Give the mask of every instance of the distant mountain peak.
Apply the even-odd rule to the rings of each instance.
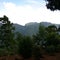
[[[30,23],[26,23],[25,26],[34,25],[39,23],[36,22],[28,22]]]

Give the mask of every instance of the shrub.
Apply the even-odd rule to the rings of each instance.
[[[20,41],[19,46],[19,54],[21,54],[24,58],[28,58],[32,56],[32,51],[33,45],[32,41],[30,37],[22,37],[24,38]]]

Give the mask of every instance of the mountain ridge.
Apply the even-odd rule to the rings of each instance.
[[[18,24],[14,24],[15,28],[16,33],[17,32],[19,32],[23,35],[33,36],[31,35],[35,34],[34,35],[38,32],[39,28],[40,23],[41,24],[45,26],[46,27],[53,24],[54,25],[56,25],[58,27],[60,24],[55,24],[48,22],[41,22],[39,23],[35,22],[31,22],[26,24],[25,25],[25,26],[20,25]]]

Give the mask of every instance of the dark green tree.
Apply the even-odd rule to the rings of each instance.
[[[40,24],[38,33],[35,35],[33,35],[33,39],[36,44],[38,45],[42,45],[42,44],[45,39],[46,34],[45,27],[44,26]]]
[[[44,26],[40,24],[38,33],[35,35],[33,35],[33,39],[34,43],[33,53],[35,58],[35,60],[41,60],[39,59],[43,57],[42,54],[43,49],[46,37],[46,33],[45,26]]]
[[[58,29],[55,25],[51,25],[46,28],[47,32],[57,32],[58,30]]]
[[[60,0],[44,0],[48,3],[46,3],[47,8],[53,11],[56,10],[60,10]]]
[[[19,54],[20,54],[26,59],[31,57],[32,55],[33,42],[30,37],[25,37],[25,35],[21,41],[20,39],[19,46]]]
[[[0,45],[3,49],[4,48],[7,50],[5,51],[8,55],[9,50],[11,52],[12,49],[13,51],[14,42],[15,44],[14,39],[14,29],[13,24],[9,21],[8,17],[4,15],[3,17],[0,17],[0,23],[1,21],[0,25],[1,23],[0,28],[0,39],[1,43],[0,41],[1,45]]]
[[[58,32],[58,28],[56,26],[52,25],[50,27],[49,25],[46,29],[47,33],[45,46],[47,52],[51,54],[52,52],[52,54],[56,52],[57,51],[58,51],[57,47],[60,43],[60,36]]]
[[[54,52],[54,54],[57,50],[58,51],[59,48],[60,49],[58,46],[59,46],[60,46],[59,43],[60,45],[60,37],[58,29],[60,28],[58,28],[54,25],[49,25],[51,26],[45,27],[40,25],[39,28],[39,30],[37,34],[36,35],[35,34],[33,38],[35,42],[35,45],[40,45],[40,46],[44,52],[45,49],[45,51],[50,53]],[[56,48],[58,47],[58,49]]]
[[[14,45],[16,45],[16,49],[15,50],[18,55],[19,51],[18,53],[20,42],[21,40],[22,42],[23,37],[21,33],[17,32],[15,34],[15,40],[16,44]]]

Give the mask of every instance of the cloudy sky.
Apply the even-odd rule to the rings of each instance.
[[[43,0],[0,0],[0,17],[2,17],[4,15],[8,16],[10,21],[14,23],[18,23],[19,24],[24,25],[29,22],[50,22],[60,24],[60,11],[55,11],[53,12],[47,9],[45,5],[46,5],[46,2]]]

